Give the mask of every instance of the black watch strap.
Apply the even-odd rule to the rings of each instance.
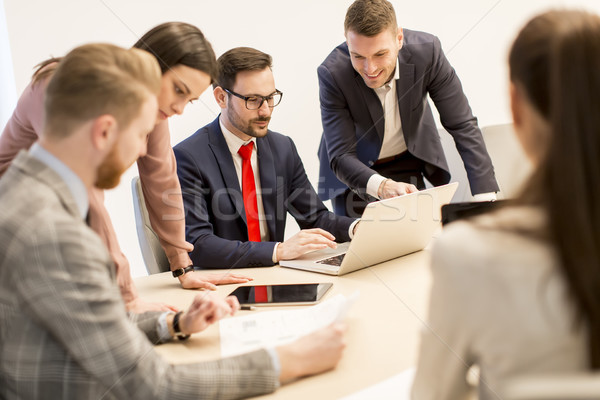
[[[194,266],[192,265],[189,266],[184,268],[177,269],[172,271],[172,275],[176,278],[194,270]]]
[[[180,340],[185,340],[189,338],[191,336],[188,334],[184,334],[182,333],[180,328],[179,323],[180,318],[183,313],[181,310],[174,315],[173,320],[173,330],[175,334],[175,338],[176,337]]]

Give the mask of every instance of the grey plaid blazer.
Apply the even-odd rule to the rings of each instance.
[[[153,350],[152,340],[157,341],[156,324],[159,313],[146,313],[137,318],[134,324],[128,317],[115,280],[114,269],[108,253],[98,236],[79,218],[75,203],[68,188],[58,175],[44,164],[22,151],[0,181],[0,398],[21,399],[229,399],[272,392],[278,385],[270,356],[263,350],[232,358],[197,364],[169,365]]]

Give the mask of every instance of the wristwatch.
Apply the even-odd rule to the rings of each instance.
[[[174,315],[172,326],[175,334],[175,337],[180,340],[185,340],[189,338],[190,336],[189,334],[185,334],[181,332],[181,330],[179,326],[179,320],[181,316],[183,313],[181,310]]]
[[[189,266],[184,268],[176,269],[172,271],[172,275],[176,278],[194,270],[194,266],[192,265]]]

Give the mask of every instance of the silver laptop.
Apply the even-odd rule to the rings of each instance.
[[[409,194],[368,204],[362,216],[352,241],[337,245],[336,249],[328,249],[311,252],[293,260],[280,261],[280,266],[334,275],[343,275],[366,267],[421,250],[427,245],[436,231],[441,225],[441,206],[450,202],[458,186],[456,182]]]

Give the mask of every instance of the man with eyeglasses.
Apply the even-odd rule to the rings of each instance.
[[[182,188],[186,219],[186,239],[194,245],[194,251],[190,254],[195,266],[203,268],[231,268],[270,266],[282,260],[294,259],[310,251],[336,246],[336,241],[343,242],[350,240],[356,220],[346,217],[335,216],[323,205],[309,181],[293,141],[288,137],[267,129],[273,110],[280,102],[283,95],[275,86],[272,70],[272,57],[253,48],[239,47],[224,53],[218,60],[219,73],[218,82],[213,84],[215,98],[221,109],[220,117],[174,147],[178,174]],[[295,218],[302,230],[287,240],[283,241],[287,211]]]

